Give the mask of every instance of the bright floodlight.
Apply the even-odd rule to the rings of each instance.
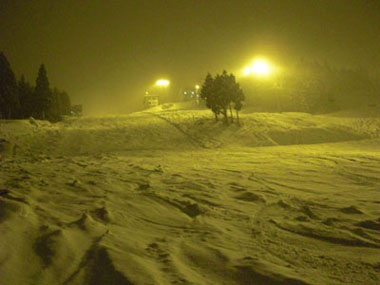
[[[156,83],[157,86],[166,86],[170,85],[170,81],[169,80],[161,79],[159,80],[157,80]]]
[[[270,72],[270,68],[267,62],[266,62],[262,60],[255,60],[253,64],[251,68],[250,68],[252,73],[254,73],[258,75],[265,75],[269,73]]]
[[[197,85],[195,87],[197,90],[201,88],[199,87],[201,86]]]

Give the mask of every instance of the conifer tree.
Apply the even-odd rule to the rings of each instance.
[[[221,107],[224,118],[226,125],[228,122],[228,109],[230,112],[230,119],[233,123],[233,117],[232,108],[233,104],[237,104],[238,109],[240,110],[242,106],[241,102],[244,100],[244,95],[239,85],[236,81],[236,77],[232,74],[228,74],[226,70],[221,75],[217,75],[218,80],[216,80],[218,87],[219,92],[218,99],[218,103]]]
[[[233,101],[234,105],[234,108],[236,112],[237,123],[240,124],[239,113],[243,106],[242,102],[245,100],[245,97],[243,92],[238,83],[235,88],[236,88],[234,95]]]
[[[218,87],[219,91],[218,101],[223,110],[224,120],[227,125],[228,123],[228,116],[227,112],[229,108],[230,109],[231,115],[231,122],[233,122],[232,113],[232,109],[231,105],[233,96],[234,96],[233,91],[234,93],[234,81],[235,79],[233,75],[228,75],[227,71],[225,70],[224,69],[222,75],[217,75],[217,76],[220,81],[220,83],[218,83],[219,89]]]
[[[49,114],[50,116],[49,112],[51,108],[53,97],[52,93],[49,87],[49,83],[46,70],[44,65],[42,64],[41,63],[36,81],[35,92],[36,112],[37,119],[38,118],[43,120],[48,119]]]
[[[238,111],[240,111],[242,107],[242,102],[245,98],[243,93],[233,74],[229,74],[225,70],[221,75],[217,74],[214,79],[210,74],[207,75],[201,90],[201,98],[206,101],[206,106],[214,112],[217,121],[217,114],[223,114],[225,123],[228,124],[228,110],[230,111],[231,121],[233,123],[233,119],[232,106],[235,110],[238,118]]]
[[[7,59],[4,54],[0,51],[0,110],[3,118],[8,119],[13,119],[17,118],[19,114],[20,104],[18,96],[18,92],[17,83],[15,76]]]
[[[201,93],[200,91],[200,96],[205,102],[207,107],[211,109],[215,116],[215,120],[218,121],[218,116],[220,113],[220,109],[218,105],[217,106],[216,94],[217,96],[214,79],[210,73],[208,73],[202,86]]]
[[[229,105],[231,102],[231,94],[229,88],[228,75],[226,71],[224,70],[222,74],[223,75],[218,74],[216,75],[215,80],[216,103],[219,107],[224,118],[224,123],[228,125],[228,116],[227,112]]]
[[[33,96],[33,87],[27,82],[26,81],[24,75],[22,75],[18,84],[18,89],[20,104],[20,117],[23,118],[27,118],[31,116],[32,116],[35,106],[34,107]]]

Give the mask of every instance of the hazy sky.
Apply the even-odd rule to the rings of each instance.
[[[179,88],[192,85],[201,81],[207,72],[218,72],[226,69],[232,72],[241,68],[258,54],[264,55],[276,62],[291,62],[302,57],[338,65],[366,67],[373,70],[380,70],[380,5],[378,0],[196,0],[133,0],[101,0],[0,0],[0,49],[8,58],[17,76],[23,73],[29,81],[34,83],[38,68],[42,62],[46,65],[51,84],[67,91],[75,103],[84,103],[90,111],[99,105],[106,111],[128,111],[133,109],[137,102],[142,100],[143,93],[160,77],[167,77],[172,81],[171,92],[178,92]]]

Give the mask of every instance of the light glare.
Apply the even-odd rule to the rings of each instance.
[[[268,75],[273,72],[271,65],[264,59],[261,58],[257,58],[251,65],[244,68],[243,73],[246,76],[254,75],[258,77],[265,77]]]
[[[256,60],[253,64],[251,68],[251,71],[254,73],[258,75],[264,75],[269,74],[270,70],[269,64],[262,60]]]
[[[159,79],[161,80],[157,80],[156,83],[157,86],[166,86],[170,85],[170,81],[165,79]]]

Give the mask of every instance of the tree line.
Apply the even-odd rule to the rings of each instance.
[[[23,74],[18,82],[10,64],[4,54],[0,51],[0,116],[4,119],[23,119],[31,117],[38,119],[54,122],[61,120],[63,115],[69,115],[71,110],[71,103],[69,95],[65,92],[61,91],[56,88],[51,89],[50,86],[45,66],[42,63],[39,69],[35,83],[35,87],[26,81]]]
[[[215,116],[215,120],[218,121],[218,116],[223,114],[224,122],[225,124],[234,123],[233,108],[236,113],[236,120],[239,124],[239,112],[242,108],[245,97],[240,85],[236,82],[236,78],[233,74],[229,74],[224,70],[222,74],[217,74],[214,78],[209,72],[207,75],[201,89],[200,96],[205,102],[207,107],[213,112]]]

